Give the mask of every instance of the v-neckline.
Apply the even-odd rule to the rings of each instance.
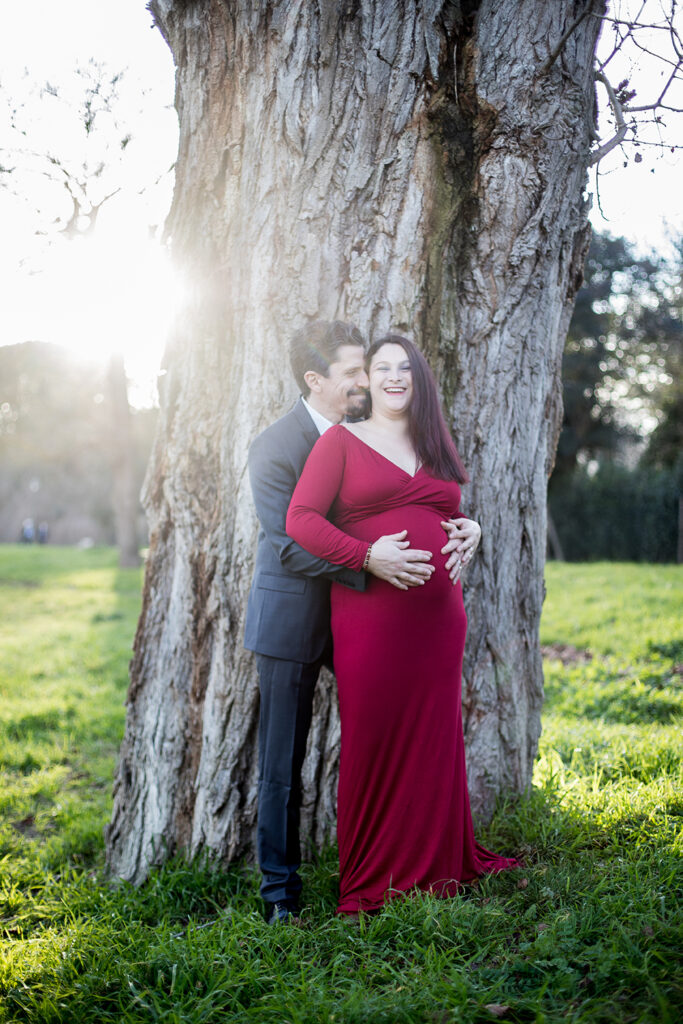
[[[346,432],[346,433],[357,439],[362,445],[393,466],[410,479],[414,480],[423,467],[421,463],[417,468],[414,474],[411,474],[401,466],[396,463],[391,459],[375,448],[356,434],[348,429],[347,425],[339,424]]]

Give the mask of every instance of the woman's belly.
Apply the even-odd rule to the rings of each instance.
[[[348,711],[348,687],[353,688],[360,679],[365,695],[361,704],[365,714],[368,704],[379,713],[386,696],[386,686],[395,687],[398,676],[410,680],[409,693],[456,692],[459,700],[459,682],[467,623],[460,583],[453,585],[445,566],[448,556],[442,555],[441,550],[448,540],[440,513],[424,506],[407,505],[402,508],[379,513],[353,524],[338,524],[348,533],[371,544],[382,536],[395,534],[405,529],[411,549],[431,551],[430,562],[436,569],[426,583],[402,590],[369,574],[366,590],[361,592],[334,582],[331,596],[335,670],[339,685],[340,704]],[[377,693],[377,708],[372,703],[372,693]],[[405,708],[405,701],[402,696],[398,706]]]
[[[339,526],[346,532],[354,536],[372,543],[381,537],[407,530],[407,538],[411,548],[430,551],[432,555],[432,563],[438,568],[444,568],[448,556],[440,555],[441,548],[447,543],[448,536],[441,523],[446,518],[433,509],[422,505],[407,505],[402,507],[375,514],[358,522]]]
[[[457,601],[461,603],[460,587],[454,588],[445,566],[449,556],[441,554],[441,548],[448,542],[448,536],[441,524],[444,518],[439,512],[422,505],[407,505],[401,508],[381,512],[351,524],[338,524],[344,531],[357,538],[373,543],[383,536],[392,535],[407,529],[406,539],[410,548],[432,552],[430,562],[436,568],[430,580],[420,587],[409,589],[416,598],[419,589],[421,599],[442,601],[454,597],[456,588],[458,593]],[[371,576],[369,590],[388,588],[396,594],[407,594],[383,581]]]

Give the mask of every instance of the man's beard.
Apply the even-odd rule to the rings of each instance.
[[[347,412],[346,417],[348,421],[354,422],[366,419],[369,414],[370,408],[369,391],[358,391],[349,393],[348,397]]]

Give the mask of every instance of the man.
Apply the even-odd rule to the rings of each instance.
[[[257,849],[262,876],[261,893],[265,903],[266,919],[271,923],[286,922],[297,913],[301,883],[299,865],[300,776],[312,712],[313,691],[322,664],[331,664],[329,589],[332,581],[364,591],[367,576],[312,556],[286,536],[285,519],[292,493],[313,445],[323,431],[346,417],[363,416],[368,382],[364,367],[364,342],[358,330],[350,323],[317,321],[297,332],[290,345],[290,363],[302,395],[292,410],[260,434],[249,449],[249,474],[260,525],[254,576],[248,602],[245,633],[245,648],[256,652],[260,694],[258,826]],[[415,587],[431,576],[430,552],[410,549],[404,533],[380,538],[373,546],[367,571],[390,582]]]

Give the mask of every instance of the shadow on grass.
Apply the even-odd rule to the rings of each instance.
[[[587,855],[613,851],[615,855],[623,854],[624,843],[630,845],[630,855],[637,860],[640,854],[647,858],[670,857],[675,855],[683,810],[681,794],[673,785],[666,794],[643,792],[641,800],[624,797],[616,800],[612,791],[596,792],[591,779],[579,792],[579,785],[572,787],[560,771],[555,774],[551,772],[523,796],[500,801],[491,825],[477,831],[477,837],[485,845],[497,851],[513,852],[530,870],[539,865],[567,868]],[[505,891],[516,884],[504,873],[498,877]]]

